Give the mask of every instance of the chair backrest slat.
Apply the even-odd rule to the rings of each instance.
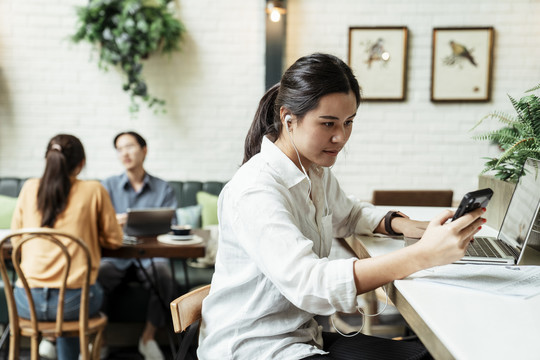
[[[202,302],[209,293],[210,289],[210,285],[206,285],[206,286],[196,289],[174,300],[170,303],[174,329],[177,333],[185,331],[188,327],[196,321],[201,319]]]
[[[453,190],[373,190],[372,201],[373,205],[410,206],[431,206],[448,207],[452,206]]]
[[[13,246],[11,259],[15,270],[25,290],[30,310],[30,319],[33,331],[38,333],[38,322],[36,314],[35,305],[31,293],[31,289],[24,273],[20,266],[23,255],[23,245],[31,246],[30,242],[35,241],[48,241],[58,247],[61,251],[65,264],[62,270],[57,309],[57,313],[55,325],[55,336],[61,336],[64,319],[63,313],[65,294],[67,283],[71,268],[71,256],[65,241],[78,247],[82,250],[86,267],[81,290],[80,319],[80,333],[86,334],[88,325],[89,290],[91,261],[90,253],[86,243],[79,238],[69,234],[51,229],[37,228],[39,229],[24,229],[10,233],[5,238],[0,241],[0,266],[3,280],[5,284],[6,298],[11,318],[18,318],[18,314],[12,288],[7,273],[7,268],[4,256],[4,245],[14,237],[21,238]],[[17,323],[17,330],[20,328]]]

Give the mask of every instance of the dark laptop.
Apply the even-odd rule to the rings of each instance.
[[[538,228],[535,224],[540,211],[540,160],[530,158],[524,164],[523,173],[516,186],[497,237],[474,236],[475,241],[468,246],[467,255],[456,263],[499,264],[520,264],[529,240],[533,242],[538,233]]]
[[[175,213],[175,208],[147,208],[143,209],[127,209],[127,221],[124,227],[124,234],[131,236],[152,236],[169,233],[170,229],[171,223]]]

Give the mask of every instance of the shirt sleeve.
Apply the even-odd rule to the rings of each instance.
[[[312,313],[328,315],[336,311],[350,312],[355,310],[356,302],[356,289],[353,276],[353,266],[354,258],[331,261],[327,258],[319,258],[313,251],[313,241],[305,237],[299,229],[294,217],[292,202],[287,195],[288,190],[269,187],[263,189],[247,190],[232,203],[227,216],[233,216],[232,222],[236,233],[235,237],[259,269],[289,301],[299,308]]]
[[[168,183],[164,183],[166,184],[165,190],[165,194],[163,200],[162,207],[171,207],[176,209],[178,207],[177,205],[177,201],[174,190],[173,189]]]
[[[347,196],[340,187],[338,181],[330,171],[327,172],[328,179],[326,183],[326,193],[328,203],[333,215],[333,225],[334,237],[347,237],[353,234],[372,235],[379,224],[386,214],[386,211],[378,209],[368,202],[362,202],[352,196]]]
[[[123,232],[116,218],[116,213],[106,189],[100,184],[99,187],[99,191],[100,205],[98,210],[99,212],[98,216],[99,226],[99,242],[102,247],[111,248],[113,249],[118,248],[122,245]]]
[[[28,185],[26,182],[23,186],[17,199],[16,205],[12,216],[11,223],[10,227],[12,231],[18,230],[23,228],[23,207],[26,191],[27,193],[26,189]]]
[[[108,193],[112,192],[111,191],[110,180],[108,177],[107,179],[101,180],[101,183],[104,188],[105,188]]]

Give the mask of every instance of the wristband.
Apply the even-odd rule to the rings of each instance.
[[[393,218],[398,217],[404,217],[396,211],[389,211],[385,216],[384,221],[385,231],[389,234],[395,236],[400,235],[404,235],[401,233],[396,233],[393,229],[391,225],[391,222]]]

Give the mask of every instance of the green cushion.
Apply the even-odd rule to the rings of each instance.
[[[0,195],[0,228],[9,229],[11,225],[11,221],[14,210],[17,202],[17,198],[8,196]]]
[[[192,229],[201,228],[201,215],[202,205],[192,205],[194,206],[189,206],[178,208],[176,212],[177,221],[178,225],[190,225]]]
[[[202,228],[203,228],[209,225],[217,225],[218,223],[217,208],[218,196],[206,192],[200,191],[196,194],[198,204],[202,206],[201,213]]]

